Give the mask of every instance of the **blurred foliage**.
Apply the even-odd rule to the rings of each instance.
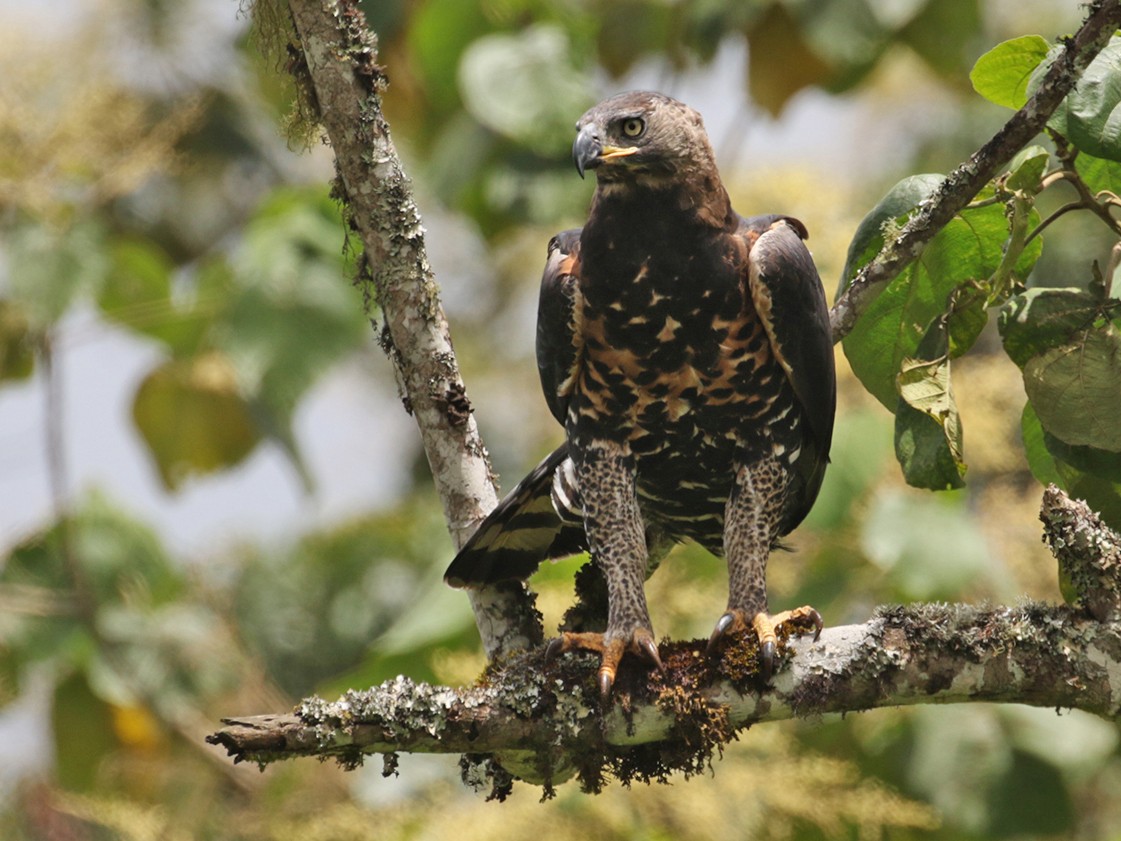
[[[19,839],[536,837],[547,820],[550,838],[921,838],[1109,837],[1121,833],[1117,728],[1086,716],[1015,708],[920,708],[756,728],[729,749],[710,780],[585,798],[568,786],[547,806],[526,789],[499,808],[462,791],[452,758],[403,757],[399,779],[299,762],[258,774],[208,752],[201,738],[221,715],[282,710],[300,695],[372,684],[398,673],[453,684],[473,681],[483,663],[467,601],[440,581],[451,548],[422,466],[395,505],[190,562],[139,516],[143,503],[63,490],[38,529],[0,545],[0,699],[37,754],[17,779],[0,778],[0,837]],[[315,500],[294,418],[337,364],[373,356],[344,225],[326,190],[331,170],[319,148],[306,168],[276,133],[292,98],[283,36],[269,53],[225,4],[89,0],[68,26],[51,35],[15,22],[0,35],[0,389],[47,388],[57,350],[73,340],[75,314],[138,339],[153,352],[121,412],[168,495],[207,491],[267,445],[281,449]],[[567,160],[573,120],[605,92],[655,77],[671,92],[747,49],[726,85],[729,111],[750,102],[750,123],[782,118],[805,91],[827,91],[860,113],[860,132],[886,119],[877,102],[942,97],[953,105],[943,125],[907,125],[928,144],[860,181],[818,162],[726,172],[737,208],[791,212],[808,222],[822,276],[849,279],[942,179],[906,173],[961,158],[998,126],[997,106],[1018,107],[1069,17],[1065,5],[980,4],[977,0],[682,0],[394,0],[364,4],[391,81],[385,109],[418,190],[463,369],[497,466],[516,479],[560,434],[539,401],[531,352],[535,279],[549,234],[580,219],[589,193]],[[774,604],[815,603],[831,624],[864,620],[874,604],[912,599],[1058,598],[1054,569],[1033,522],[1041,481],[1056,481],[1120,522],[1117,428],[1103,409],[1117,393],[1117,284],[1089,264],[1118,238],[1091,212],[1059,212],[1080,184],[1104,203],[1121,188],[1121,160],[1107,115],[1116,102],[1075,94],[1040,145],[1026,151],[888,289],[846,343],[832,469],[792,554],[777,555],[769,576]],[[706,635],[725,595],[725,572],[711,556],[686,545],[648,582],[655,627],[674,638]],[[550,629],[571,601],[575,559],[544,567],[532,581]],[[934,496],[905,487],[912,484],[965,488]]]

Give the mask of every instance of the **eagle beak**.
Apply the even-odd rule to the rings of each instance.
[[[585,171],[597,166],[602,149],[601,141],[593,126],[589,124],[580,130],[574,142],[572,152],[574,162],[580,177],[584,179]]]
[[[595,168],[603,161],[632,156],[640,150],[636,147],[619,147],[611,145],[603,145],[598,132],[593,124],[589,124],[580,130],[573,145],[573,159],[578,172],[583,179],[586,170]]]

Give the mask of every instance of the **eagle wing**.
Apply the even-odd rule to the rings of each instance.
[[[821,486],[830,450],[836,401],[836,384],[828,306],[813,260],[803,241],[808,235],[801,221],[785,216],[763,216],[742,220],[737,235],[748,243],[748,291],[768,337],[772,352],[791,385],[808,426],[803,445],[795,461],[797,483],[783,518],[780,534],[787,534],[801,522],[812,506]]]
[[[540,378],[546,401],[552,414],[564,426],[578,358],[578,340],[574,322],[578,280],[581,229],[571,229],[554,236],[549,243],[547,261],[541,283],[537,323],[536,356]]]
[[[497,505],[455,557],[445,574],[445,580],[454,587],[468,587],[530,577],[543,560],[565,557],[586,550],[587,542],[566,443],[549,455]],[[554,417],[564,425],[578,353],[574,317],[578,280],[579,228],[561,233],[551,239],[540,291],[536,348],[538,367],[546,401]]]

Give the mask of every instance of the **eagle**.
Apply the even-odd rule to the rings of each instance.
[[[587,551],[607,582],[607,620],[604,632],[566,632],[548,644],[547,659],[572,649],[599,653],[597,684],[604,699],[609,698],[622,657],[628,654],[662,667],[644,592],[645,581],[676,542],[692,540],[727,561],[729,598],[707,645],[713,653],[735,632],[751,630],[758,636],[763,681],[772,675],[779,626],[821,632],[822,618],[811,606],[771,614],[766,594],[766,567],[770,551],[805,518],[819,493],[829,456],[836,401],[835,371],[827,302],[799,220],[781,215],[741,217],[733,210],[699,112],[661,93],[640,91],[616,95],[591,108],[577,122],[572,156],[580,176],[593,169],[598,181],[585,226],[551,238],[540,293],[535,352],[546,402],[566,437],[487,517],[451,563],[444,578],[452,587],[476,587],[530,576],[542,561]]]

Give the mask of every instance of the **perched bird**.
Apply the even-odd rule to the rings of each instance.
[[[622,656],[629,652],[661,666],[644,592],[644,581],[673,544],[690,538],[727,561],[730,580],[728,604],[708,643],[711,651],[733,630],[752,628],[760,640],[761,672],[769,679],[775,654],[776,627],[787,622],[821,629],[821,617],[810,606],[771,615],[764,577],[769,553],[807,515],[819,491],[828,459],[835,411],[835,373],[827,306],[801,221],[783,215],[742,218],[732,209],[699,113],[675,99],[653,92],[628,92],[605,100],[580,117],[572,153],[579,174],[595,169],[598,181],[586,225],[552,238],[542,281],[537,332],[537,361],[546,400],[567,439],[501,502],[451,563],[445,578],[454,587],[468,587],[530,576],[542,560],[588,550],[607,581],[608,621],[604,634],[567,632],[549,645],[548,656],[577,648],[601,653],[598,686],[608,697]]]

